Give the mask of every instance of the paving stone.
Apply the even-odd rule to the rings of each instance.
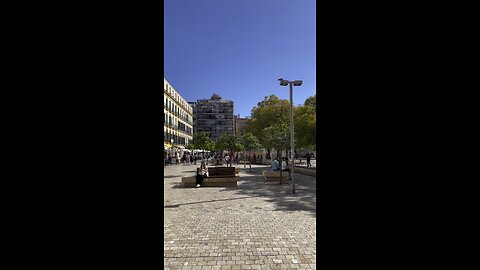
[[[252,174],[241,166],[240,179],[237,187],[201,188],[181,188],[181,177],[194,175],[195,166],[166,166],[164,181],[164,264],[171,269],[189,269],[193,270],[212,269],[270,269],[316,269],[316,209],[315,202],[316,178],[297,174],[295,178],[297,193],[292,194],[290,184],[281,185],[264,181],[260,171],[267,167],[252,165]],[[282,264],[274,263],[274,260],[282,261]]]

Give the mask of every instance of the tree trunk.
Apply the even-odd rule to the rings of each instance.
[[[244,168],[246,168],[246,156],[245,151],[243,151],[244,159]]]
[[[291,163],[287,166],[288,170],[289,179],[291,179],[291,175],[292,171],[291,173],[292,170],[291,169],[293,165],[292,163]],[[287,155],[287,160],[289,160],[289,154],[291,155],[292,159],[292,160],[289,161],[292,162],[293,162],[293,152],[292,154],[291,151],[286,150],[288,151],[286,151]]]
[[[252,162],[252,160],[250,159],[252,159],[250,155],[250,157],[249,160],[250,158],[249,165],[250,173],[252,170],[252,166],[251,168]]]
[[[280,185],[284,184],[283,183],[283,177],[282,179],[283,171],[283,159],[281,156],[280,161]],[[280,148],[280,154],[282,150]],[[277,151],[277,157],[278,155],[278,149]]]
[[[251,162],[252,164],[251,157],[251,151],[249,151],[250,153],[250,160],[249,165],[250,171],[251,173],[251,164],[252,166]]]

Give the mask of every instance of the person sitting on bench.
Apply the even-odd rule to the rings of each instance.
[[[272,171],[278,171],[280,170],[279,163],[277,159],[275,159],[272,161],[271,168],[272,166]]]
[[[283,159],[282,164],[282,171],[288,171],[288,172],[290,171],[288,162],[288,158],[281,158]]]
[[[205,162],[203,161],[202,160],[200,168],[197,168],[196,179],[196,186],[197,188],[201,186],[203,184],[203,180],[207,177],[208,177],[208,168]]]

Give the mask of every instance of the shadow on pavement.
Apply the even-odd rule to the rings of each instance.
[[[233,187],[222,187],[219,192],[229,191],[239,195],[239,198],[229,199],[224,200],[234,200],[253,197],[262,197],[268,202],[272,203],[275,207],[274,211],[294,212],[295,211],[307,211],[316,218],[316,177],[299,174],[295,174],[296,193],[292,193],[291,180],[284,180],[283,186],[277,182],[266,182],[261,174],[265,170],[269,170],[269,166],[261,167],[257,167],[250,169],[247,165],[247,169],[236,165],[240,168],[240,179],[237,186]],[[220,201],[223,200],[214,200],[210,201],[197,202],[165,206],[165,208],[174,208],[183,205],[204,203]],[[176,189],[190,189],[183,186],[180,180],[179,182],[173,182],[171,188]],[[181,176],[165,176],[165,178],[172,178]],[[288,174],[288,172],[283,173]]]
[[[292,193],[291,180],[284,181],[284,185],[280,185],[279,182],[265,182],[261,172],[270,169],[267,167],[263,168],[259,168],[252,168],[252,174],[249,169],[243,171],[238,186],[233,189],[231,188],[226,188],[219,191],[233,190],[236,193],[243,196],[249,196],[262,197],[266,198],[266,201],[273,203],[276,207],[275,211],[307,211],[311,214],[316,217],[316,178],[309,176],[297,174],[295,176],[295,181],[296,193]]]
[[[173,189],[189,189],[185,187],[184,187],[183,183],[179,182],[176,183],[175,182],[173,186],[170,187]],[[193,186],[192,188],[194,188]]]
[[[238,200],[248,198],[256,197],[260,197],[262,195],[259,195],[255,196],[248,196],[236,198],[223,199],[204,201],[193,202],[177,204],[169,205],[164,205],[164,208],[175,208],[184,205],[199,204],[203,203],[207,203],[223,201]]]
[[[181,175],[165,175],[164,178],[172,178],[181,177]]]

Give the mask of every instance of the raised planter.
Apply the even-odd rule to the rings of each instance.
[[[239,179],[239,177],[234,175],[239,172],[240,169],[235,167],[210,167],[208,170],[208,177],[203,180],[202,186],[207,187],[216,187],[233,186],[237,186],[237,182]],[[185,187],[195,187],[196,183],[195,175],[188,177],[182,177],[182,182]]]
[[[304,174],[302,175],[307,175],[311,176],[316,177],[316,170],[312,169],[310,169],[299,167],[295,167],[294,170],[295,173]]]
[[[262,173],[265,180],[266,181],[276,181],[280,182],[280,171],[271,171],[265,170],[267,171],[263,171],[263,173]],[[282,174],[282,179],[285,180],[286,180],[288,176],[288,172],[287,171],[283,171]]]
[[[223,177],[209,178],[205,178],[203,182],[202,187],[218,187],[233,186],[237,186],[237,181],[239,181],[240,177],[238,176],[234,176],[236,177]],[[185,188],[186,187],[195,187],[196,185],[196,180],[194,176],[189,176],[191,177],[182,177],[182,182]]]

